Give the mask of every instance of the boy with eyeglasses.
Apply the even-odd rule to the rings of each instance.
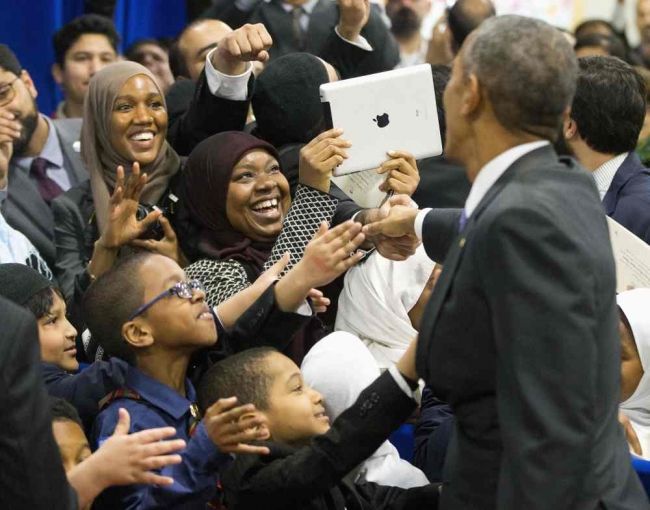
[[[213,314],[205,301],[205,294],[199,281],[185,281],[184,271],[171,259],[150,253],[141,253],[124,259],[93,283],[84,297],[84,313],[89,329],[107,353],[129,362],[124,387],[110,395],[102,404],[91,435],[91,444],[97,447],[109,436],[117,421],[119,408],[125,408],[131,416],[131,431],[165,425],[175,427],[179,437],[187,441],[181,464],[163,469],[162,473],[176,480],[171,487],[134,486],[111,488],[95,502],[95,508],[203,508],[215,495],[218,472],[230,461],[229,453],[268,454],[268,448],[246,444],[261,437],[260,426],[263,421],[252,404],[232,408],[238,403],[235,398],[221,399],[208,409],[203,418],[199,415],[194,388],[186,374],[193,353],[213,347],[217,341],[217,325]],[[359,260],[361,254],[349,255],[364,241],[358,224],[348,222],[328,231],[324,225],[307,247],[303,259],[272,287],[278,308],[283,311],[296,310],[313,288],[325,285]],[[249,322],[260,320],[254,308]]]

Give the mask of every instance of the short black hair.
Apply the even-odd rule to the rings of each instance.
[[[266,360],[269,355],[279,352],[273,347],[258,347],[245,350],[230,356],[215,364],[205,373],[200,382],[197,393],[199,405],[203,413],[218,400],[224,398],[236,396],[240,405],[252,403],[260,410],[268,409],[268,399],[271,386],[273,382],[267,370]]]
[[[199,18],[186,25],[183,29],[169,45],[169,64],[173,77],[176,79],[180,77],[189,78],[190,74],[185,57],[180,48],[179,43],[184,34],[189,30],[205,22],[207,18]]]
[[[452,49],[454,53],[457,53],[467,36],[488,18],[496,16],[496,11],[491,1],[462,0],[458,0],[452,7],[447,10],[447,20],[452,39]]]
[[[576,122],[578,132],[592,150],[607,154],[621,154],[635,149],[646,114],[646,87],[643,79],[632,66],[615,57],[596,56],[579,59],[579,69],[576,92],[571,111],[571,118]]]
[[[189,78],[190,74],[183,54],[179,46],[179,38],[176,38],[171,45],[169,49],[169,66],[173,76],[176,80],[180,77]]]
[[[53,305],[54,299],[54,294],[58,295],[61,299],[65,300],[60,290],[56,287],[52,286],[52,287],[45,288],[37,292],[26,301],[23,306],[33,313],[36,319],[40,319],[49,313],[49,311]]]
[[[622,60],[625,60],[626,56],[625,48],[621,40],[616,35],[606,36],[594,33],[590,34],[584,35],[576,39],[574,48],[576,51],[585,47],[598,47],[603,49],[608,55],[616,57]]]
[[[574,31],[574,34],[577,39],[587,35],[595,34],[600,34],[602,33],[596,29],[599,27],[604,27],[609,33],[609,35],[616,35],[617,33],[613,25],[609,22],[605,20],[601,19],[590,19],[584,21],[577,25]]]
[[[110,19],[104,16],[93,14],[85,14],[74,19],[65,25],[54,34],[53,41],[56,62],[63,68],[65,60],[65,55],[70,48],[82,35],[89,34],[98,34],[106,36],[113,49],[117,54],[120,38],[114,24]]]
[[[437,65],[431,65],[433,79],[437,110],[441,136],[442,146],[444,147],[445,143],[446,121],[443,100],[444,92],[450,79],[451,73],[451,69],[448,65],[439,64]]]
[[[157,46],[167,53],[169,52],[169,44],[160,39],[152,38],[143,38],[137,40],[130,45],[124,53],[124,57],[128,60],[134,61],[138,61],[134,58],[137,57],[137,52],[140,47],[144,45],[152,45]]]
[[[512,132],[523,132],[554,142],[558,137],[565,112],[569,108],[575,92],[577,71],[577,61],[573,48],[561,32],[547,23],[536,19],[513,15],[504,15],[486,19],[465,44],[462,51],[462,63],[465,75],[474,74],[486,92],[497,119],[504,128]]]
[[[71,421],[77,424],[83,429],[83,425],[76,409],[73,405],[64,399],[52,396],[48,396],[48,403],[53,423],[54,421]]]
[[[131,364],[135,363],[134,351],[122,335],[122,327],[134,311],[143,304],[144,290],[140,277],[139,270],[146,260],[155,255],[151,252],[141,251],[128,255],[121,259],[108,271],[102,275],[89,287],[83,298],[82,309],[85,322],[91,334],[108,355],[118,357]]]

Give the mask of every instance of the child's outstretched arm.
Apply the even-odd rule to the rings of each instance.
[[[111,486],[138,484],[154,484],[164,486],[171,485],[174,480],[170,477],[157,474],[153,471],[181,462],[181,455],[174,454],[185,447],[185,442],[181,439],[168,439],[176,434],[174,427],[164,427],[146,430],[129,435],[130,417],[126,409],[119,409],[119,420],[111,437],[104,442],[100,448],[87,459],[73,468],[67,475],[69,483],[76,489],[80,508],[86,508],[105,489]]]

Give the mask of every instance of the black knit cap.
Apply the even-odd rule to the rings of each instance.
[[[23,264],[11,263],[0,264],[0,294],[15,303],[22,306],[32,297],[43,289],[55,287],[54,283],[43,276],[35,270]]]
[[[16,56],[12,50],[8,46],[4,44],[0,44],[0,65],[3,69],[12,73],[18,76],[22,72],[22,67]]]

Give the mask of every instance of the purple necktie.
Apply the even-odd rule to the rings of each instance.
[[[48,162],[45,158],[37,157],[32,160],[30,170],[30,176],[36,180],[38,190],[43,200],[49,204],[51,201],[63,192],[62,188],[53,180],[47,176],[46,170]]]
[[[467,221],[467,215],[465,209],[463,209],[461,215],[459,219],[459,232],[463,231],[466,225]]]

